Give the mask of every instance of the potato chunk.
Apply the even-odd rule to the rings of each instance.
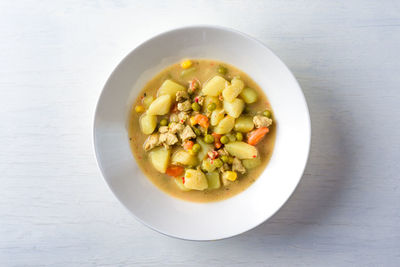
[[[192,155],[188,152],[182,149],[178,150],[172,155],[172,164],[176,165],[193,166],[197,165],[198,162],[196,157]]]
[[[157,125],[157,116],[147,114],[143,114],[140,118],[139,122],[141,131],[145,134],[148,135],[152,134],[155,129]]]
[[[238,118],[242,112],[245,106],[244,101],[238,98],[236,98],[231,102],[224,100],[223,105],[224,109],[228,115],[232,116],[230,117]]]
[[[147,109],[147,114],[152,115],[163,115],[168,114],[170,109],[171,103],[171,96],[167,94],[168,95],[162,95],[156,98],[150,105],[148,111]]]
[[[256,158],[258,154],[257,148],[244,142],[238,141],[234,141],[236,142],[231,142],[225,145],[225,148],[228,153],[240,159],[247,159]]]
[[[231,84],[231,85],[226,87],[223,91],[222,93],[224,100],[231,102],[241,93],[244,87],[244,85],[243,81],[236,77],[232,79]]]
[[[151,162],[156,170],[162,173],[165,173],[170,159],[170,150],[163,147],[157,147],[159,148],[155,148],[149,152],[149,157]]]
[[[248,116],[243,116],[242,114],[235,122],[235,131],[245,133],[249,132],[254,129],[254,125],[253,118]]]
[[[183,178],[181,177],[178,177],[174,178],[174,180],[179,189],[183,191],[190,191],[190,189],[186,187],[185,186],[183,182]]]
[[[218,124],[224,117],[224,113],[225,113],[223,109],[216,109],[212,112],[210,121],[212,126],[214,126],[218,125]]]
[[[186,88],[183,86],[173,81],[168,79],[169,80],[165,80],[161,86],[158,91],[158,96],[164,95],[168,95],[172,98],[170,99],[175,99],[177,91],[186,91]]]
[[[257,158],[250,159],[246,159],[242,160],[242,163],[245,168],[249,170],[250,169],[256,168],[257,167],[261,164],[261,160],[260,157],[255,157]]]
[[[218,125],[215,127],[214,132],[218,134],[225,134],[230,132],[233,128],[235,124],[235,119],[232,117],[228,115],[220,121]]]
[[[208,188],[208,184],[207,179],[204,173],[201,171],[200,170],[188,169],[185,173],[185,179],[184,186],[187,188],[197,190],[203,190]]]
[[[257,92],[253,89],[249,88],[244,88],[240,94],[240,96],[244,101],[246,104],[250,104],[256,102],[258,98]]]
[[[211,96],[217,96],[224,90],[227,85],[229,85],[229,82],[220,76],[215,76],[211,79],[204,85],[202,90],[203,94]]]

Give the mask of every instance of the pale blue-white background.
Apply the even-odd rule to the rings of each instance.
[[[280,1],[145,1],[0,1],[0,266],[191,266],[400,266],[400,51],[400,1]],[[154,232],[133,219],[117,201],[105,184],[96,165],[92,144],[92,123],[96,100],[109,74],[122,58],[138,44],[156,34],[169,29],[191,24],[213,24],[231,27],[247,33],[266,43],[290,67],[302,86],[310,108],[313,134],[310,160],[303,179],[291,199],[272,219],[253,230],[232,239],[210,242],[192,242],[173,239]]]

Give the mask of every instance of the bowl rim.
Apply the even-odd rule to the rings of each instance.
[[[166,236],[182,240],[193,241],[209,241],[222,240],[234,237],[249,231],[259,226],[274,216],[288,201],[292,196],[297,188],[303,176],[309,160],[311,147],[312,130],[310,112],[304,93],[299,83],[293,73],[283,61],[278,57],[276,53],[259,40],[243,32],[229,27],[209,24],[196,24],[185,26],[172,28],[154,35],[133,48],[128,54],[124,56],[122,60],[115,66],[105,82],[99,95],[96,104],[93,119],[93,123],[92,142],[97,165],[100,170],[103,180],[122,206],[127,210],[130,215],[147,227],[157,232]],[[271,53],[282,65],[294,81],[298,88],[301,94],[301,100],[306,109],[307,117],[306,124],[308,133],[307,144],[308,149],[307,149],[302,171],[297,180],[293,189],[283,202],[269,215],[254,224],[250,224],[246,229],[236,233],[213,239],[194,239],[177,236],[163,232],[140,218],[129,209],[110,185],[105,176],[104,171],[99,160],[99,154],[96,143],[96,129],[99,105],[108,84],[113,76],[120,68],[123,64],[131,55],[135,50],[146,45],[155,39],[176,32],[187,30],[191,29],[201,29],[205,30],[209,29],[213,30],[217,29],[218,30],[230,32],[239,35],[244,38],[256,43]]]

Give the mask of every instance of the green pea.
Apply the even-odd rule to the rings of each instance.
[[[265,110],[263,113],[263,115],[269,118],[271,118],[271,114],[272,115],[270,111],[269,110]]]
[[[237,131],[236,136],[237,141],[242,141],[243,139],[243,134],[239,132],[238,133]]]
[[[201,150],[201,146],[200,145],[196,143],[196,144],[193,145],[192,150],[193,152],[197,153]]]
[[[214,137],[211,135],[207,134],[206,136],[205,134],[204,141],[209,144],[210,144],[214,142]]]
[[[166,119],[162,119],[159,124],[161,125],[159,126],[167,126],[168,124],[168,120]]]
[[[195,103],[192,103],[192,109],[195,111],[200,111],[201,107],[197,102],[193,102]]]
[[[198,128],[194,127],[193,126],[193,130],[197,136],[201,136],[202,133],[201,132]]]
[[[225,75],[227,72],[228,71],[227,68],[221,65],[218,67],[218,73],[223,74],[221,75]]]
[[[210,103],[207,108],[209,112],[210,111],[214,111],[216,108],[216,104],[214,103]]]
[[[220,141],[222,144],[226,144],[229,143],[230,140],[229,139],[227,136],[222,136],[220,140]]]
[[[225,155],[221,156],[221,158],[224,163],[228,163],[229,161],[229,157]]]
[[[223,163],[220,159],[216,158],[218,159],[214,159],[214,163],[215,167],[219,168],[222,167]]]

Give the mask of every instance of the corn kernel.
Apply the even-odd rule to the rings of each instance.
[[[195,119],[194,117],[191,117],[190,120],[191,125],[194,126],[196,124]]]
[[[187,69],[191,67],[192,65],[192,61],[188,60],[185,60],[181,62],[181,66],[183,69]]]
[[[225,179],[231,181],[235,181],[237,178],[237,173],[233,171],[226,171],[228,172],[224,172],[223,175],[223,179]]]
[[[138,113],[141,113],[145,111],[145,108],[143,106],[139,105],[135,107],[135,111]]]

